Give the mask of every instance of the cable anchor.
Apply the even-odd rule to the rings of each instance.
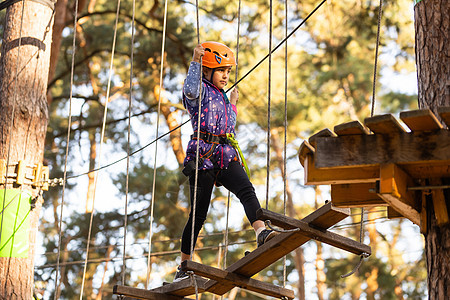
[[[359,270],[359,269],[362,264],[362,262],[364,258],[368,258],[370,255],[368,253],[364,252],[360,255],[360,259],[358,263],[352,271],[346,274],[342,275],[340,275],[341,278],[345,278],[350,276],[354,274],[355,272]]]

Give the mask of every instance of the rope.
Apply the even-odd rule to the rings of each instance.
[[[341,278],[345,278],[350,276],[354,274],[360,267],[363,261],[363,259],[369,257],[369,254],[364,252],[364,253],[361,254],[359,262],[357,264],[353,270],[346,274],[342,275],[340,275]]]
[[[224,252],[223,263],[222,268],[225,269],[227,265],[227,255],[229,243],[228,237],[229,231],[229,215],[230,205],[231,193],[232,192],[228,191],[227,202],[226,222],[225,241]],[[239,0],[238,5],[238,18],[237,31],[236,52],[236,61],[235,82],[236,82],[238,78],[239,54],[240,34],[241,12],[241,0]],[[248,168],[246,165],[246,170],[247,172]],[[248,174],[249,177],[249,171],[247,174]]]
[[[196,300],[198,300],[198,287],[196,279],[195,281],[195,276],[193,271],[187,271],[186,273],[189,275],[191,282],[194,286],[196,298]]]
[[[270,220],[266,220],[265,223],[268,227],[274,231],[281,233],[288,233],[300,231],[300,228],[286,229],[280,229],[273,227]]]
[[[382,0],[380,0],[377,25],[377,32],[376,47],[374,67],[373,84],[372,104],[371,109],[371,118],[374,114],[375,104],[376,81],[377,70],[378,52],[379,48],[380,30],[381,25],[382,7]],[[351,272],[340,276],[341,278],[345,278],[352,275],[358,270],[362,263],[363,259],[370,256],[366,253],[361,254],[359,262]],[[364,228],[363,223],[364,225],[364,207],[361,208],[360,225],[360,235],[359,242],[361,243],[363,242]]]
[[[13,128],[13,123],[16,105],[17,93],[17,82],[19,70],[21,44],[22,40],[22,33],[24,16],[25,0],[22,0],[22,7],[20,24],[19,35],[19,40],[17,54],[16,68],[14,80],[13,104],[11,115],[11,120],[9,130],[10,136],[8,142],[8,147],[6,165],[6,172],[7,174],[7,169],[10,162],[11,146],[11,141],[12,137],[11,133]],[[7,188],[7,184],[8,176],[5,176],[4,191],[3,201],[2,206],[2,213],[5,209],[6,195]],[[2,215],[0,225],[0,243],[1,241],[3,225],[3,212]]]
[[[322,0],[322,2],[315,7],[309,14],[295,29],[290,32],[288,36],[283,39],[277,46],[272,49],[271,53],[275,52],[282,44],[286,42],[288,38],[290,38],[317,10],[328,0]],[[130,156],[132,156],[137,153],[143,150],[157,141],[162,138],[177,130],[189,122],[190,122],[190,118],[178,126],[152,141],[146,145],[139,149],[131,153]],[[128,157],[124,157],[109,164],[103,166],[96,169],[91,170],[87,172],[78,174],[79,175],[68,176],[67,179],[72,179],[89,174],[90,173],[98,171],[109,167],[122,161]],[[229,88],[226,92],[230,91],[234,87],[237,85],[244,79],[262,63],[268,58],[269,54],[268,54],[263,58],[242,77]],[[49,180],[49,184],[54,185],[61,184],[63,178],[55,178]],[[35,183],[39,183],[39,181]]]
[[[133,75],[134,47],[135,33],[135,0],[133,0],[132,9],[132,22],[131,45],[130,70],[130,89],[129,102],[128,117],[127,140],[127,156],[126,179],[125,195],[124,218],[124,240],[123,251],[122,274],[122,284],[125,285],[126,258],[126,246],[127,230],[128,208],[129,179],[130,159],[130,149],[131,125],[131,115],[133,84],[132,85]]]
[[[199,158],[199,141],[196,144],[196,163],[194,183],[194,190],[192,204],[192,220],[191,235],[190,254],[190,258],[192,261],[194,253],[193,253],[195,248],[194,245],[195,218],[196,212],[196,201],[198,190],[198,180]],[[202,93],[202,57],[200,57],[200,86],[199,91],[198,118],[197,125],[198,123],[197,137],[197,141],[201,140],[200,139],[200,125],[201,121]],[[197,44],[200,44],[200,36],[199,13],[199,7],[198,0],[196,0],[196,11],[197,33]]]
[[[266,195],[265,208],[268,209],[269,191],[270,167],[270,129],[271,95],[271,78],[272,50],[271,52],[272,46],[272,13],[273,9],[272,0],[270,0],[269,19],[269,56],[268,79],[268,98],[267,121],[267,159],[266,174],[267,172],[266,181]]]
[[[267,59],[271,53],[273,53],[295,33],[300,27],[304,25],[309,18],[328,0],[322,0],[322,2],[317,5],[303,20],[296,28],[291,31],[287,37],[286,37],[271,50],[268,54],[264,57],[254,66],[242,77],[229,88],[226,92],[227,92],[237,85],[244,79],[253,71]]]
[[[74,10],[74,19],[72,49],[73,49],[72,53],[71,68],[70,85],[69,108],[68,121],[68,125],[65,156],[64,167],[63,181],[62,186],[62,194],[60,211],[59,230],[59,234],[57,262],[55,278],[55,290],[54,299],[56,300],[59,294],[60,286],[58,275],[60,264],[60,260],[62,237],[62,227],[63,211],[65,199],[65,195],[67,172],[67,165],[69,149],[69,145],[71,129],[72,109],[73,86],[74,74],[75,57],[76,49],[76,28],[78,20],[78,0],[76,0]]]
[[[380,0],[379,10],[378,14],[377,31],[376,45],[375,60],[374,64],[373,85],[372,103],[371,110],[371,116],[372,118],[374,114],[375,104],[376,82],[377,72],[378,52],[379,48],[380,32],[380,28],[382,13],[382,6],[383,2],[384,1]]]
[[[117,10],[116,15],[114,32],[113,41],[109,71],[109,75],[107,87],[107,92],[105,100],[105,106],[103,119],[103,123],[101,133],[100,145],[99,154],[99,165],[102,157],[102,151],[103,143],[105,132],[105,127],[110,92],[110,88],[111,84],[115,50],[117,33],[118,23],[120,7],[120,0],[117,0]],[[87,264],[87,260],[89,255],[89,251],[93,219],[95,208],[96,189],[98,180],[98,172],[95,175],[94,181],[93,204],[93,208],[90,216],[90,220],[86,253],[85,265],[84,266],[82,283],[80,295],[80,300],[82,299],[86,274]]]
[[[288,44],[286,40],[285,49],[285,104],[284,127],[284,143],[283,164],[283,168],[284,172],[283,177],[284,186],[283,199],[283,210],[285,216],[286,214],[287,189],[287,180],[286,176],[287,172],[287,108],[288,100],[287,102],[288,84],[287,78],[288,74]],[[288,1],[286,0],[285,3],[285,36],[289,35],[288,34]],[[283,287],[287,286],[286,285],[287,274],[286,263],[286,256],[284,256],[283,261]]]
[[[158,144],[156,141],[155,146],[155,150],[153,178],[151,206],[150,221],[149,240],[149,244],[148,246],[149,250],[149,254],[147,264],[147,275],[145,287],[147,289],[150,278],[151,270],[151,260],[152,242],[153,231],[154,207],[155,197],[156,179],[157,157]],[[155,134],[157,138],[159,134],[159,124],[161,108],[161,96],[163,89],[163,82],[164,60],[165,44],[167,17],[167,0],[165,0],[164,16],[163,27],[162,46],[161,53],[160,81],[159,85],[158,104],[157,122],[156,127],[156,132]]]

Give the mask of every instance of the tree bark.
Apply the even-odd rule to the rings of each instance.
[[[446,0],[424,0],[415,5],[415,42],[416,60],[418,84],[418,99],[420,108],[431,108],[437,116],[436,108],[440,106],[450,106],[450,76],[449,49],[450,3]]]
[[[0,158],[7,159],[9,151],[9,164],[16,163],[20,160],[24,160],[28,165],[34,165],[43,161],[44,144],[48,120],[48,110],[46,97],[53,19],[52,9],[45,5],[30,1],[20,1],[7,8],[5,26],[0,62]],[[37,225],[43,198],[39,197],[36,204],[29,214],[30,228],[28,242],[29,246],[27,258],[5,257],[0,257],[0,299],[32,299],[34,268],[35,244]],[[7,189],[19,188],[16,184],[8,183]],[[21,187],[24,191],[32,188],[26,185]],[[37,196],[37,192],[32,191],[33,196]],[[1,189],[5,188],[2,184]]]
[[[416,59],[418,82],[418,96],[420,108],[430,108],[437,116],[436,111],[439,106],[450,106],[450,74],[449,51],[450,40],[449,36],[450,18],[450,2],[446,0],[424,0],[415,5]],[[450,293],[450,224],[439,226],[436,219],[432,199],[427,199],[426,209],[427,221],[427,231],[425,235],[425,247],[427,263],[429,299],[445,299]],[[450,192],[445,189],[445,201],[448,209],[450,206]],[[450,181],[449,177],[442,181]]]
[[[48,77],[48,82],[51,82],[55,76],[56,68],[59,56],[61,46],[63,29],[65,28],[65,24],[67,20],[67,6],[68,0],[58,0],[55,6],[55,15],[52,36],[52,40],[50,58],[50,65]],[[52,96],[49,90],[47,99],[49,106],[52,101]]]

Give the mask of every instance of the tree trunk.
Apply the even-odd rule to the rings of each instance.
[[[422,1],[415,5],[415,42],[416,60],[418,83],[418,99],[420,108],[431,108],[436,114],[436,108],[440,106],[450,106],[450,78],[449,47],[450,38],[449,34],[450,18],[450,2],[447,0],[427,0]]]
[[[96,172],[92,172],[88,173],[88,183],[86,203],[86,213],[92,213],[94,208],[95,181],[95,176]],[[89,170],[91,170],[95,169],[96,158],[97,156],[96,145],[97,147],[96,138],[96,131],[95,129],[90,132],[89,133],[90,146],[89,165]]]
[[[54,77],[59,56],[61,46],[62,38],[62,34],[67,19],[66,14],[67,16],[67,6],[68,0],[58,0],[55,6],[55,15],[53,28],[51,49],[50,64],[48,79],[48,82],[51,82]],[[52,101],[52,96],[49,90],[47,99],[49,104],[49,106]]]
[[[19,1],[8,8],[6,14],[5,27],[0,62],[0,158],[6,160],[9,152],[9,163],[13,164],[21,160],[32,166],[43,161],[44,143],[48,120],[48,110],[46,96],[53,18],[52,9],[45,5],[30,1],[24,1],[23,22],[21,27],[23,2]],[[36,232],[40,210],[42,203],[42,198],[38,198],[36,205],[29,213],[28,217],[29,223],[28,246],[28,251],[24,258],[16,257],[0,257],[0,299],[32,299]],[[20,188],[15,184],[10,183],[5,187],[10,190]],[[31,190],[30,185],[22,185],[21,190]],[[37,192],[31,191],[33,197],[37,196]],[[1,235],[2,239],[7,238]],[[5,188],[2,184],[1,189]]]
[[[450,23],[450,2],[446,0],[427,0],[419,2],[415,6],[416,61],[418,76],[418,96],[420,108],[428,107],[435,112],[439,106],[450,106],[450,65],[448,57],[450,41],[449,33]],[[429,299],[445,299],[450,293],[450,224],[438,226],[432,201],[427,198],[427,231],[425,235],[425,247],[427,263]],[[445,201],[448,209],[450,206],[450,192],[445,189]],[[445,181],[450,181],[448,177]]]
[[[173,151],[175,155],[180,168],[182,167],[184,162],[185,154],[182,143],[181,136],[181,131],[179,128],[178,130],[172,131],[169,135],[170,140]],[[176,118],[176,112],[171,111],[170,106],[166,105],[166,104],[170,103],[168,99],[163,96],[161,99],[161,112],[165,118],[170,131],[173,130],[180,125],[179,124]],[[160,93],[159,90],[159,85],[154,87],[154,94],[156,99],[159,100]]]

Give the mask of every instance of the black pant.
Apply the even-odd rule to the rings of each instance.
[[[239,162],[232,161],[229,165],[227,169],[220,170],[198,171],[197,190],[197,195],[194,230],[194,247],[199,233],[206,219],[211,199],[212,192],[215,181],[221,184],[231,192],[237,196],[244,207],[246,215],[251,224],[257,220],[256,211],[261,207],[255,193],[254,188],[247,175],[244,169]],[[188,220],[185,226],[182,236],[182,240],[181,251],[185,254],[190,254],[191,244],[193,203],[195,182],[195,174],[189,177],[190,185],[190,195],[191,209]]]

